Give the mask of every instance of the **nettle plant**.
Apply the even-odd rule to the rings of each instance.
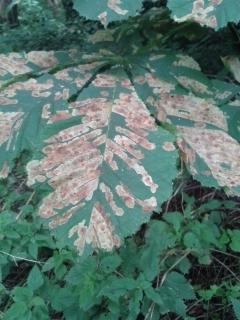
[[[42,195],[42,200],[37,212],[56,237],[60,247],[73,246],[82,257],[98,249],[110,250],[120,246],[123,239],[137,231],[141,225],[149,220],[153,211],[159,211],[161,204],[170,197],[174,180],[185,165],[194,178],[204,185],[224,188],[229,194],[240,195],[240,129],[239,116],[240,112],[239,85],[206,77],[201,71],[198,63],[188,56],[161,48],[161,40],[165,35],[158,32],[150,36],[150,45],[143,46],[140,34],[142,30],[152,30],[161,23],[161,19],[166,13],[165,9],[151,10],[145,15],[135,15],[141,10],[142,0],[129,1],[75,0],[75,8],[80,14],[92,19],[99,19],[106,28],[89,37],[87,52],[76,50],[53,52],[8,53],[0,56],[0,156],[1,178],[6,178],[12,167],[15,159],[23,150],[31,150],[33,155],[26,167],[29,185]],[[168,6],[175,21],[195,20],[201,24],[219,29],[231,21],[240,21],[240,10],[238,0],[198,1],[168,0]],[[237,58],[227,57],[227,62],[236,74]]]

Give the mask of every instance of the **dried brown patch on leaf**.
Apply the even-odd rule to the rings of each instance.
[[[98,52],[91,53],[85,54],[82,55],[82,59],[89,60],[93,60],[97,61],[98,60],[102,60],[105,55],[106,59],[107,59],[108,55],[109,56],[115,57],[115,54],[109,50],[107,49],[99,49]]]
[[[5,95],[0,93],[0,105],[10,105],[17,104],[18,101],[16,99],[12,99],[2,96]]]
[[[56,101],[63,100],[67,100],[70,96],[70,90],[67,88],[63,88],[62,91],[57,91],[54,96],[54,100]]]
[[[68,235],[71,239],[74,235],[77,239],[73,242],[81,256],[82,254],[86,243],[87,244],[91,245],[95,248],[101,248],[107,251],[111,251],[114,247],[118,247],[120,244],[120,240],[119,236],[114,234],[114,227],[101,204],[98,202],[94,205],[89,226],[87,226],[85,220],[84,220],[77,225],[71,228]]]
[[[43,83],[39,83],[36,79],[30,79],[24,82],[17,82],[9,86],[1,92],[1,97],[6,99],[15,97],[18,93],[18,91],[32,91],[31,95],[34,97],[47,97],[51,95],[51,90],[50,90],[54,85],[52,80],[47,80]]]
[[[107,26],[107,15],[108,15],[107,11],[103,11],[105,12],[100,13],[98,16],[99,21],[103,24],[101,25]]]
[[[188,68],[200,71],[201,70],[199,65],[192,57],[180,54],[177,54],[176,57],[176,59],[173,64],[175,66],[179,66]]]
[[[240,107],[240,100],[239,99],[235,99],[237,100],[231,101],[227,104],[231,105],[229,106]]]
[[[49,51],[32,51],[28,53],[18,53],[0,54],[0,75],[2,78],[0,82],[0,85],[5,84],[7,80],[12,80],[12,77],[18,76],[29,73],[34,72],[38,73],[39,71],[43,72],[47,72],[51,68],[56,67],[60,62],[57,57],[59,52]],[[80,59],[80,53],[74,49],[67,52],[60,53],[60,56],[64,54],[66,58],[66,63],[71,63]]]
[[[217,26],[217,20],[214,14],[215,7],[213,6],[218,5],[223,1],[221,0],[212,0],[207,3],[209,4],[205,4],[205,0],[196,0],[194,1],[193,2],[193,8],[191,13],[179,18],[176,16],[173,17],[175,21],[180,22],[191,20],[198,22],[200,25],[204,25],[209,27],[216,28]],[[213,15],[210,14],[214,13],[213,14]]]
[[[122,199],[125,204],[128,208],[134,208],[137,203],[140,206],[144,212],[152,212],[153,210],[157,205],[157,199],[154,197],[152,197],[148,199],[142,200],[137,198],[129,191],[127,187],[122,184],[118,184],[115,189],[120,198]]]
[[[32,63],[42,68],[49,68],[54,66],[58,64],[58,61],[53,51],[33,51],[25,54],[15,53],[4,54],[0,54],[0,76],[4,76],[9,73],[14,76],[16,76],[28,73],[32,71],[32,69],[29,63]]]
[[[61,120],[63,120],[71,118],[71,113],[67,110],[63,110],[61,111],[55,111],[57,112],[53,114],[49,114],[46,116],[45,117],[46,118],[48,119],[48,124]],[[44,118],[44,115],[43,117]]]
[[[55,52],[53,51],[32,51],[26,54],[26,58],[27,62],[29,62],[33,63],[38,66],[44,68],[49,68],[54,66],[58,64],[58,61],[56,57],[55,56]]]
[[[173,143],[171,142],[165,141],[162,146],[162,148],[166,151],[174,151],[176,149]]]
[[[116,83],[116,78],[113,76],[105,74],[104,74],[100,76],[98,75],[94,81],[92,82],[95,87],[102,87],[106,88],[111,87],[109,88],[115,87]]]
[[[107,2],[108,7],[116,13],[120,15],[126,15],[128,12],[128,10],[124,9],[123,10],[120,6],[122,2],[121,0],[108,0],[108,4]]]
[[[124,214],[124,210],[116,205],[113,194],[111,190],[105,183],[101,183],[100,185],[100,189],[103,193],[105,196],[107,202],[115,213],[116,215],[120,216]]]
[[[159,100],[155,102],[155,104],[157,111],[157,116],[160,121],[164,120],[163,119],[163,114],[170,116],[173,116],[190,120],[204,124],[211,124],[227,131],[227,122],[226,117],[222,111],[210,100],[197,97],[191,94],[187,96],[174,94],[162,94]]]
[[[208,90],[208,86],[198,81],[188,77],[184,76],[175,76],[176,80],[185,88],[195,93],[206,94],[211,95],[211,91]]]
[[[222,131],[218,130],[204,129],[197,128],[179,127],[181,133],[183,138],[186,142],[191,148],[195,152],[202,158],[209,168],[213,176],[218,182],[221,187],[227,186],[231,188],[234,187],[239,187],[240,183],[240,146],[238,142],[232,138],[226,133]],[[191,161],[193,159],[187,159]],[[192,164],[193,168],[194,166],[193,162]]]
[[[88,81],[91,77],[95,69],[101,65],[101,62],[96,62],[92,63],[88,63],[81,65],[73,67],[66,68],[55,73],[54,76],[57,80],[70,81],[70,83],[72,82],[76,84],[80,87]]]
[[[0,179],[4,179],[7,178],[9,172],[9,168],[7,162],[8,161],[4,161],[4,162],[0,171]]]
[[[22,124],[24,113],[22,112],[0,112],[0,145],[1,145],[7,142],[6,150],[8,150],[10,146],[12,140],[18,132]]]
[[[215,93],[215,97],[218,99],[223,100],[229,98],[232,94],[232,92],[228,91],[218,91],[218,89]]]
[[[54,74],[54,76],[57,80],[72,81],[75,79],[71,76],[70,75],[70,70],[71,72],[72,68],[66,68],[64,69],[59,71]]]
[[[226,56],[228,57],[223,57],[222,59],[224,63],[230,71],[232,74],[235,80],[240,83],[240,61],[238,57],[230,56]]]
[[[0,54],[0,75],[3,76],[9,73],[15,76],[27,73],[31,71],[31,68],[25,64],[27,64],[27,59],[22,56],[21,54],[15,53],[11,53],[7,55],[4,54]]]
[[[179,137],[177,140],[177,144],[181,152],[181,159],[184,163],[188,164],[190,171],[193,174],[191,175],[195,175],[197,174],[197,170],[195,169],[196,153],[186,142],[183,138]]]
[[[91,43],[95,43],[93,44],[100,42],[110,41],[110,42],[114,40],[113,36],[113,32],[110,30],[98,30],[98,31],[91,35],[89,35],[88,40]]]
[[[153,93],[156,94],[160,94],[169,93],[173,90],[175,89],[175,85],[171,83],[160,79],[155,76],[151,73],[145,73],[145,75],[138,76],[134,78],[134,82],[141,85],[145,83],[146,83],[150,86],[149,87],[153,88]]]

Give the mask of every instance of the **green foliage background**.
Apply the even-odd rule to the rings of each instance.
[[[150,222],[134,235],[125,239],[122,246],[110,253],[97,251],[82,262],[76,252],[65,247],[59,247],[59,243],[42,224],[42,222],[34,212],[43,195],[26,185],[25,165],[33,155],[26,151],[17,158],[9,177],[0,183],[0,267],[1,274],[0,297],[0,319],[8,320],[19,319],[64,319],[68,320],[89,319],[165,319],[198,319],[203,316],[207,319],[240,319],[240,271],[239,256],[240,248],[239,197],[228,198],[222,191],[200,187],[185,170],[177,179],[174,184],[173,196],[163,205],[160,213],[154,213]],[[221,56],[239,54],[239,30],[237,25],[232,25],[216,33],[209,29],[200,27],[194,22],[179,25],[170,20],[168,13],[164,12],[161,24],[154,24],[155,11],[151,9],[139,17],[136,29],[136,20],[130,18],[125,22],[114,22],[113,26],[118,28],[119,36],[118,47],[136,37],[141,44],[140,51],[145,52],[156,47],[186,52],[196,58],[205,73],[215,78],[236,84],[235,80],[222,63]],[[75,47],[88,52],[92,50],[87,39],[89,34],[102,28],[98,21],[89,22],[73,12],[73,16],[68,22],[62,8],[56,12],[40,1],[28,1],[22,0],[20,6],[20,26],[11,30],[8,25],[2,25],[0,37],[0,49],[2,53],[17,51],[48,50],[60,50]],[[78,0],[77,4],[81,13],[83,3]]]

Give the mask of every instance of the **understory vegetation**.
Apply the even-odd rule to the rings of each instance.
[[[38,0],[0,1],[0,288],[0,319],[5,320],[205,320],[240,320],[240,59],[240,6],[237,0],[170,0],[166,1]]]

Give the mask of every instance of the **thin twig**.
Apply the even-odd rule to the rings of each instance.
[[[144,320],[147,320],[152,318],[153,310],[154,312],[155,303],[154,302],[152,303],[151,304],[149,308],[145,317],[144,316]]]
[[[165,213],[169,211],[168,210],[170,203],[174,197],[178,194],[179,190],[181,190],[184,184],[184,182],[182,182],[175,191],[174,193],[167,202],[165,210]]]
[[[197,305],[201,302],[203,301],[203,299],[199,299],[190,306],[188,307],[190,308],[187,308],[186,312],[188,315],[189,311],[190,311]],[[183,317],[182,316],[178,316],[178,317],[173,320],[179,320]]]
[[[211,249],[211,251],[220,253],[225,255],[228,256],[235,258],[240,259],[240,256],[235,255],[230,253],[215,249]]]
[[[226,269],[240,282],[240,279],[230,268],[217,258],[215,257],[212,258],[215,260],[220,264]]]
[[[191,249],[187,249],[189,250],[186,250],[185,254],[176,261],[175,262],[164,274],[161,280],[160,287],[162,286],[169,272],[175,268],[187,255],[189,255],[192,250]]]
[[[17,261],[15,260],[21,260],[33,263],[42,264],[44,264],[44,262],[39,261],[25,258],[23,257],[13,255],[8,253],[1,250],[0,249],[0,253],[1,253],[12,258],[17,266]]]
[[[26,205],[28,205],[31,201],[34,195],[35,195],[35,191],[33,191],[25,204]],[[18,220],[22,214],[23,210],[22,208],[16,217],[16,220]]]

